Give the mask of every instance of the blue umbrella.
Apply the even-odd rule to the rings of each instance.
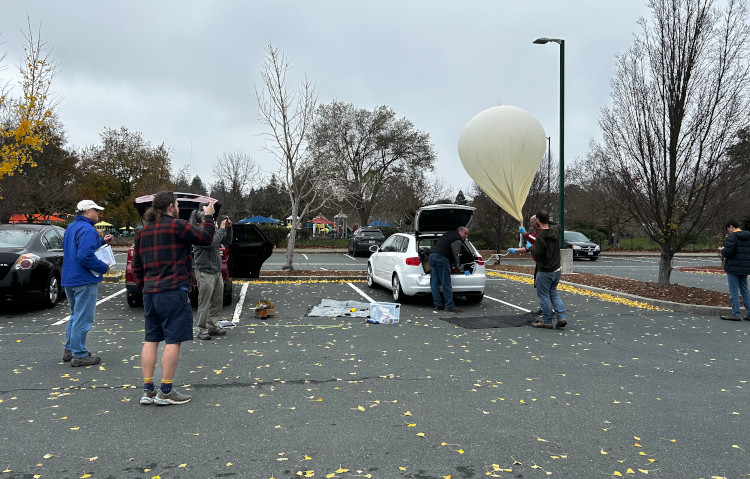
[[[381,227],[392,227],[392,225],[386,222],[380,220],[376,220],[369,223],[368,226]]]
[[[281,222],[272,218],[268,218],[260,215],[257,215],[252,217],[243,219],[238,222],[241,223],[245,223],[266,224],[278,224]]]

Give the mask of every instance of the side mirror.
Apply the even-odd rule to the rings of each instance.
[[[379,246],[375,245],[373,245],[369,247],[369,251],[373,253],[375,253],[379,250]]]

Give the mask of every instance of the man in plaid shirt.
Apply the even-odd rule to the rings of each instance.
[[[145,323],[145,339],[141,356],[141,364],[144,377],[144,393],[139,403],[160,405],[183,404],[191,400],[191,396],[180,393],[171,386],[178,363],[181,342],[193,340],[193,318],[187,292],[192,283],[193,272],[192,259],[192,244],[208,246],[212,243],[215,227],[213,220],[214,208],[213,202],[203,208],[207,219],[202,229],[179,218],[179,206],[172,192],[160,192],[155,196],[151,207],[144,216],[145,225],[135,238],[134,255],[132,264],[136,284],[143,294]],[[158,346],[161,341],[166,342],[162,355],[162,379],[160,391],[155,390],[153,376],[156,366]]]

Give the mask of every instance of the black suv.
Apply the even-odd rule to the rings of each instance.
[[[382,244],[385,238],[382,232],[378,228],[370,227],[359,227],[353,234],[348,243],[348,253],[353,256],[357,256],[359,252],[370,252],[370,247],[374,245],[379,246]]]
[[[573,251],[573,259],[582,259],[586,258],[592,261],[596,261],[600,253],[600,246],[593,242],[582,233],[573,231],[564,231],[564,241]]]
[[[226,306],[232,303],[232,278],[257,278],[263,263],[273,253],[273,245],[254,224],[242,224],[232,223],[233,238],[229,246],[221,245],[220,250],[222,261],[221,273],[224,284],[223,304]],[[190,193],[174,193],[178,203],[181,219],[194,223],[197,212],[214,199],[209,197]],[[127,300],[129,306],[135,306],[142,305],[142,295],[135,284],[132,266],[134,250],[132,245],[128,250],[126,266],[126,278]],[[155,195],[147,195],[136,198],[134,205],[142,219],[146,211],[151,205]],[[191,295],[191,304],[197,308],[198,294],[197,285],[194,280]],[[220,219],[219,215],[221,204],[217,202],[213,205],[215,209],[215,218]]]

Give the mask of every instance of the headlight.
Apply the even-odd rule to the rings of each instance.
[[[38,265],[40,261],[40,257],[32,253],[25,253],[20,256],[14,265],[12,269],[18,270],[22,270],[33,269]]]
[[[598,245],[596,245],[595,250],[595,251],[599,251],[600,250],[600,246]]]
[[[572,245],[572,249],[576,250],[580,250],[581,248],[581,246],[577,245]]]

